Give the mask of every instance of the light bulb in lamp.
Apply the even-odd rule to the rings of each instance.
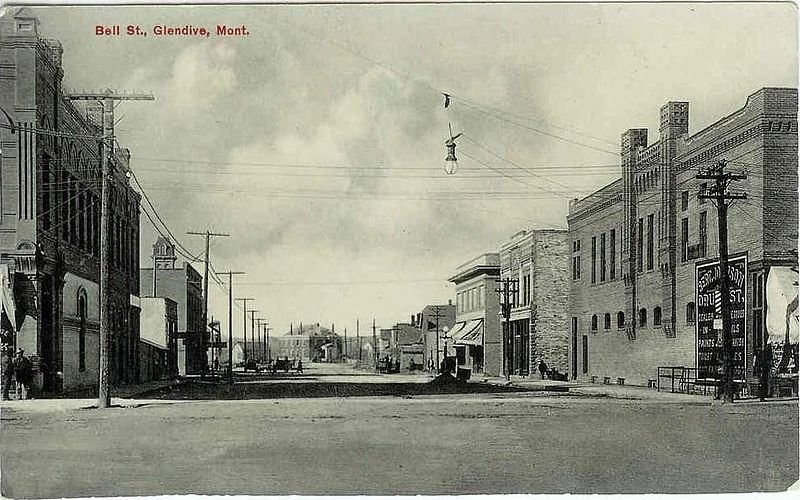
[[[444,170],[446,174],[451,175],[455,174],[458,169],[458,161],[455,154],[456,143],[451,139],[447,141],[446,145],[448,152],[444,165]]]

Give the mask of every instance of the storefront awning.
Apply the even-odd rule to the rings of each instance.
[[[472,320],[466,323],[465,327],[461,330],[458,336],[454,336],[453,340],[455,344],[466,345],[482,345],[483,335],[483,319],[475,319],[477,320]]]
[[[9,321],[11,327],[15,332],[16,326],[16,320],[15,313],[16,309],[11,288],[11,283],[8,266],[5,264],[0,265],[0,293],[2,296],[2,309]]]
[[[453,325],[453,327],[446,334],[452,338],[454,338],[460,335],[460,333],[465,327],[467,323],[468,322],[458,322]]]

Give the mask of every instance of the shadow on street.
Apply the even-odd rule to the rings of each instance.
[[[208,400],[276,399],[285,398],[314,398],[337,397],[432,395],[453,394],[518,393],[533,391],[529,388],[507,387],[476,383],[457,383],[441,385],[426,383],[404,383],[312,382],[255,382],[228,384],[222,382],[216,383],[190,382],[184,384],[146,392],[137,395],[135,399],[156,399],[179,400],[183,399]],[[552,390],[558,391],[559,387]]]

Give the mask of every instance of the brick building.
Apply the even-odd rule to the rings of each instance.
[[[65,98],[63,86],[62,48],[59,42],[40,37],[38,20],[26,9],[8,9],[0,21],[0,106],[21,129],[12,135],[9,130],[0,129],[0,147],[2,151],[2,188],[0,192],[0,263],[7,264],[15,302],[15,343],[31,355],[37,368],[35,385],[49,393],[98,385],[99,339],[100,165],[101,116],[91,104],[84,106]],[[116,149],[110,154],[109,315],[112,384],[138,380],[139,311],[135,304],[139,289],[139,195],[129,186],[127,175],[131,153],[125,149]]]
[[[206,334],[206,341],[210,342],[210,335],[207,328],[203,328],[203,312],[202,279],[201,274],[185,261],[178,267],[174,244],[160,235],[153,246],[152,259],[156,268],[140,268],[141,295],[148,297],[166,297],[176,302],[178,314],[178,332],[190,332],[178,340],[177,349],[179,374],[201,374],[208,361],[208,357],[200,331]]]
[[[647,129],[630,129],[621,135],[621,178],[585,198],[571,202],[568,218],[571,263],[570,310],[570,361],[572,378],[604,377],[625,378],[631,383],[643,384],[656,377],[658,366],[697,367],[697,331],[696,274],[701,267],[718,262],[716,207],[709,201],[698,199],[698,192],[707,190],[709,181],[695,178],[699,170],[727,159],[726,172],[746,172],[747,179],[733,183],[733,190],[747,193],[748,200],[734,203],[728,214],[730,256],[746,258],[744,288],[744,359],[739,359],[740,377],[753,381],[753,360],[764,342],[765,279],[770,270],[795,265],[798,233],[797,192],[797,89],[766,87],[750,95],[742,108],[689,136],[689,103],[671,101],[661,108],[658,140],[648,143]]]
[[[271,347],[272,353],[278,360],[287,357],[291,359],[299,359],[305,361],[313,361],[322,360],[326,352],[333,352],[336,359],[325,358],[324,362],[341,361],[342,345],[342,338],[330,329],[319,324],[302,324],[296,329],[291,326],[290,331],[281,336],[271,337]],[[324,347],[331,344],[333,348]]]
[[[507,329],[504,354],[505,366],[510,374],[527,376],[535,373],[538,365],[542,360],[552,369],[565,373],[568,367],[568,331],[567,308],[569,284],[567,230],[524,230],[517,233],[503,245],[499,255],[501,280],[507,278],[516,280],[511,299],[511,311]]]
[[[485,253],[459,266],[455,275],[448,280],[456,286],[456,315],[455,322],[439,345],[443,353],[447,350],[448,356],[456,355],[458,367],[468,368],[474,373],[483,373],[496,376],[502,373],[503,360],[502,341],[502,330],[499,311],[499,302],[495,291],[500,273],[500,260],[498,253]]]

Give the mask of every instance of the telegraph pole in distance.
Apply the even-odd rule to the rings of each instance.
[[[271,355],[270,334],[271,333],[269,333],[272,328],[267,324],[265,327],[266,340],[267,358],[268,361],[272,360]]]
[[[246,329],[247,317],[247,301],[253,301],[256,299],[247,297],[249,298],[236,298],[235,300],[243,302],[243,346],[243,352],[244,362],[246,363],[248,358],[247,341]]]
[[[376,328],[375,319],[373,319],[372,326],[373,347],[374,353],[374,362],[377,367],[378,358],[379,354],[378,349],[376,342],[377,342],[376,338]]]
[[[713,180],[715,185],[707,192],[698,194],[698,199],[711,199],[717,209],[720,264],[720,289],[722,313],[722,361],[723,365],[722,384],[723,402],[730,403],[734,401],[736,390],[734,379],[734,372],[733,345],[731,327],[731,316],[730,289],[728,257],[727,216],[730,201],[747,198],[746,193],[733,193],[727,192],[731,182],[746,179],[746,175],[727,173],[724,170],[728,160],[720,160],[715,166],[704,172],[700,171],[695,178]]]
[[[254,314],[260,310],[253,309],[249,311],[251,316],[251,347],[252,345],[251,352],[252,356],[255,360],[257,357],[257,352],[255,341],[255,319]]]
[[[359,325],[359,319],[357,319],[356,329],[357,337],[358,354],[358,358],[359,362],[360,362],[362,358],[361,349],[361,343]]]
[[[210,237],[229,237],[229,234],[219,233],[214,233],[207,230],[203,232],[186,232],[190,235],[200,235],[205,236],[205,256],[204,260],[205,264],[204,268],[203,291],[203,317],[202,315],[203,324],[201,344],[203,349],[204,356],[207,356],[206,332],[208,327],[208,289],[209,267],[209,259]],[[202,374],[205,375],[207,366],[207,359],[203,367]]]
[[[245,274],[244,272],[234,271],[226,271],[224,272],[218,272],[219,275],[228,275],[229,280],[228,293],[228,366],[227,370],[229,383],[233,383],[233,361],[232,357],[233,347],[233,338],[232,331],[233,327],[232,322],[232,309],[233,305],[232,280],[232,275],[241,275]]]
[[[439,305],[434,305],[433,308],[434,312],[433,316],[435,320],[436,336],[436,374],[440,373],[441,369],[440,358],[439,354],[440,350],[439,341],[439,320],[441,317],[441,311]],[[446,358],[446,351],[445,356]]]
[[[110,226],[109,215],[110,196],[109,189],[109,179],[111,175],[110,158],[114,151],[114,102],[126,100],[149,101],[156,100],[151,93],[140,93],[118,92],[108,89],[100,92],[76,93],[65,95],[66,99],[73,100],[87,100],[98,101],[102,104],[103,122],[103,133],[100,143],[102,148],[101,165],[101,216],[100,239],[100,280],[99,359],[98,408],[108,408],[111,402],[109,373],[110,361],[110,340],[108,310],[109,288],[109,263],[108,246]]]
[[[263,330],[262,326],[263,326],[262,322],[266,322],[266,318],[256,318],[257,323],[258,335],[259,344],[261,345],[260,354],[263,360],[266,355],[266,348],[265,339],[263,335]]]

